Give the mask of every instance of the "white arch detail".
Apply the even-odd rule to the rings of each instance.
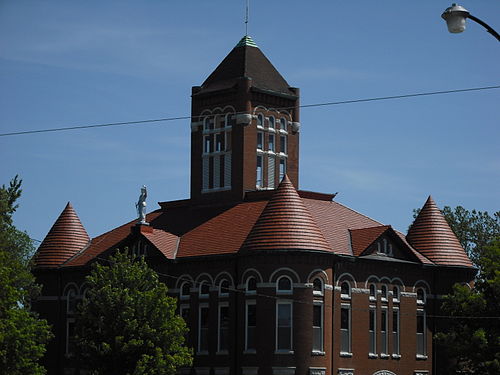
[[[351,286],[357,288],[357,284],[355,279],[352,275],[352,274],[346,272],[338,276],[337,280],[335,285],[338,286],[341,281],[348,281],[352,282],[353,285]],[[342,279],[346,278],[349,280],[344,280]]]
[[[234,280],[232,276],[226,271],[221,271],[220,273],[215,276],[214,281],[217,287],[220,283],[223,279],[228,279],[231,287],[234,287]]]
[[[424,287],[425,290],[426,288],[426,293],[429,294],[431,293],[431,289],[429,284],[425,280],[421,279],[416,281],[413,287],[413,292],[416,292],[416,289],[420,287]]]
[[[300,278],[297,272],[294,270],[288,267],[282,267],[277,269],[271,274],[269,278],[269,282],[273,282],[277,281],[277,278],[283,275],[278,275],[278,273],[282,273],[286,276],[291,276],[286,274],[286,272],[290,272],[296,279],[294,282],[292,279],[292,282],[298,283],[300,282]]]
[[[311,271],[307,277],[307,282],[310,283],[313,281],[312,278],[319,274],[325,275],[324,276],[325,279],[323,280],[325,284],[329,284],[329,279],[327,273],[322,269],[316,269],[312,271]]]
[[[185,282],[189,282],[193,285],[194,281],[191,275],[187,274],[180,275],[182,276],[177,277],[177,280],[175,286],[176,289],[179,289],[181,285]]]
[[[195,283],[196,288],[200,283],[206,279],[208,279],[210,287],[214,285],[213,279],[211,275],[205,272],[200,274],[196,277],[194,284]]]
[[[257,276],[258,279],[257,282],[262,284],[263,280],[262,276],[259,271],[254,268],[250,268],[245,270],[241,277],[241,284],[245,284],[246,286],[246,281],[248,278],[247,274],[249,273],[253,273],[250,276]]]
[[[66,284],[63,290],[62,296],[67,296],[67,295],[72,288],[73,290],[74,288],[76,295],[79,295],[79,291],[80,289],[76,283],[74,282],[70,282]]]

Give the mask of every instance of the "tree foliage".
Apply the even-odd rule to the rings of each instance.
[[[454,370],[464,374],[500,375],[500,240],[499,236],[489,244],[482,247],[482,254],[478,257],[479,275],[473,288],[456,284],[451,294],[446,296],[442,305],[443,314],[453,317],[447,330],[436,335],[436,339],[446,352],[448,356],[455,359],[451,367],[447,369],[447,374]]]
[[[76,343],[82,366],[95,374],[137,375],[144,374],[175,374],[177,367],[190,365],[192,360],[191,350],[184,346],[184,337],[187,331],[186,325],[183,319],[175,314],[176,302],[174,298],[167,296],[167,287],[159,281],[157,274],[149,268],[142,257],[135,259],[126,253],[118,253],[109,259],[109,265],[94,264],[92,273],[86,278],[89,288],[83,301],[79,306],[76,321]]]
[[[40,320],[34,312],[30,311],[30,302],[36,295],[39,290],[29,269],[29,257],[33,252],[34,247],[27,234],[18,230],[13,224],[12,216],[16,210],[17,206],[16,201],[21,195],[21,182],[16,175],[7,188],[4,184],[0,189],[0,345],[0,373],[16,375],[35,374],[45,374],[45,369],[37,363],[45,351],[45,345],[52,336],[45,320]]]

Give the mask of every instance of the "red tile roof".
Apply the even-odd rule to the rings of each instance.
[[[80,220],[70,202],[66,206],[48,233],[36,252],[34,259],[34,267],[57,267],[81,250],[89,243],[90,239]]]
[[[324,251],[330,252],[331,249],[324,236],[301,198],[287,176],[285,176],[268,203],[247,237],[242,247],[243,251],[273,250],[296,249]]]
[[[376,240],[385,232],[390,228],[390,226],[385,225],[368,228],[358,229],[354,229],[350,230],[351,236],[351,243],[353,255],[359,256]]]
[[[465,252],[457,238],[431,196],[429,196],[422,209],[410,228],[406,237],[409,243],[423,255],[435,263],[441,265],[463,266],[472,267],[472,263]]]
[[[162,230],[153,228],[152,233],[141,233],[159,250],[160,250],[167,259],[175,259],[175,257],[180,238],[172,234]]]

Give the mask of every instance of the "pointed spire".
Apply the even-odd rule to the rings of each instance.
[[[410,228],[406,237],[408,242],[418,251],[433,262],[439,265],[447,265],[472,267],[472,263],[438,207],[431,196],[429,196],[419,214]]]
[[[35,267],[57,267],[84,248],[90,240],[88,235],[73,207],[69,201],[68,203],[56,221],[39,247],[34,258],[34,263]]]
[[[287,95],[296,96],[296,92],[292,91],[289,85],[286,81],[262,52],[250,36],[245,35],[210,75],[203,83],[200,90],[196,94],[232,88],[242,79],[251,79],[251,85],[256,88]]]
[[[275,250],[298,249],[318,251],[332,251],[319,228],[294,187],[287,176],[285,176],[266,206],[244,242],[242,249],[249,251],[260,250]]]

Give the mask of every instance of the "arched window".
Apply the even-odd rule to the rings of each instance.
[[[264,119],[263,115],[259,113],[257,116],[257,127],[264,127]]]
[[[371,300],[375,300],[376,298],[376,289],[375,284],[370,284],[369,289],[369,295]]]
[[[349,283],[346,281],[345,281],[341,283],[341,298],[350,298],[351,296],[351,289]]]
[[[76,310],[76,296],[77,296],[76,292],[72,287],[67,293],[67,314],[71,314],[75,312]]]
[[[384,301],[388,300],[387,299],[387,287],[386,285],[382,285],[381,288],[381,299]]]
[[[226,279],[224,279],[220,282],[219,287],[219,296],[227,296],[229,295],[229,291],[230,285],[228,280]]]
[[[398,286],[394,286],[393,289],[393,297],[392,297],[394,302],[399,302],[400,297],[399,288]]]
[[[183,282],[180,289],[180,293],[181,299],[188,299],[190,296],[190,283],[188,282]]]
[[[257,285],[257,281],[255,277],[252,276],[247,279],[246,288],[246,293],[249,294],[254,294],[256,293]]]
[[[208,282],[204,281],[202,282],[201,283],[199,289],[199,297],[208,297],[209,295],[209,286]]]
[[[280,130],[286,131],[287,127],[287,122],[285,118],[281,118],[280,121]]]
[[[324,293],[323,280],[322,282],[321,278],[317,278],[313,280],[313,295],[317,295],[322,296]]]
[[[277,281],[276,285],[276,289],[277,293],[279,293],[284,294],[282,293],[288,294],[292,293],[292,283],[291,279],[287,276],[281,276]]]
[[[418,288],[417,291],[417,303],[420,304],[424,304],[426,301],[426,294],[424,289],[422,288]]]
[[[213,122],[209,117],[205,117],[204,122],[204,130],[209,130],[213,129]]]
[[[275,129],[275,118],[271,116],[270,118],[269,116],[269,128],[271,129]]]
[[[232,115],[233,114],[229,113],[227,115],[226,113],[225,120],[225,127],[227,127],[231,126],[231,121]]]

